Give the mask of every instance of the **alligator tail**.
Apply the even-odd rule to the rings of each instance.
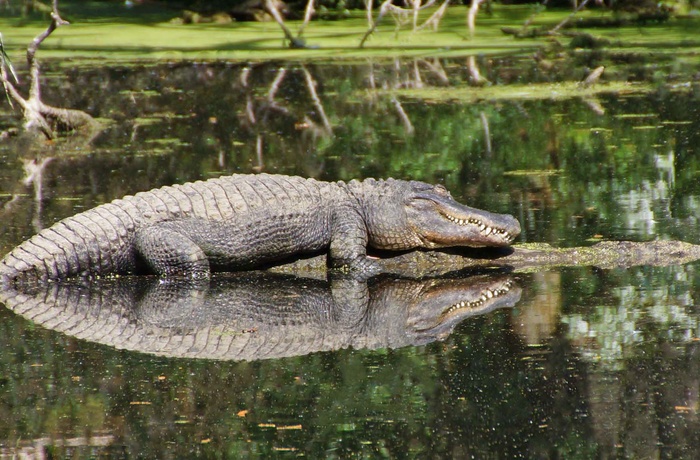
[[[114,203],[110,203],[65,219],[31,237],[15,248],[0,261],[0,283],[5,286],[18,282],[54,280],[116,271],[129,263],[128,243],[136,220],[141,213],[130,213]]]

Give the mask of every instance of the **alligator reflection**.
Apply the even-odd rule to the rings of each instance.
[[[249,273],[242,275],[217,277],[207,284],[127,278],[86,282],[58,283],[17,291],[11,289],[0,294],[0,299],[8,308],[40,325],[74,337],[123,349],[164,356],[226,360],[258,360],[302,355],[314,352],[347,348],[393,348],[423,344],[447,337],[458,323],[467,318],[501,308],[514,306],[521,297],[521,290],[510,277],[482,275],[458,279],[380,279],[363,282],[344,278],[330,281],[269,274]]]

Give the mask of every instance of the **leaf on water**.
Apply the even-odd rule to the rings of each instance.
[[[558,175],[564,171],[560,169],[553,169],[551,170],[519,170],[507,171],[503,172],[503,176],[549,176]]]
[[[180,146],[190,145],[178,138],[162,138],[160,139],[147,139],[145,142],[149,144],[167,145]]]
[[[163,122],[163,118],[157,117],[138,117],[133,120],[134,125],[144,126],[151,125]]]
[[[161,94],[160,93],[154,90],[141,90],[137,91],[131,90],[123,90],[118,93],[121,94],[132,96],[158,96]]]
[[[235,414],[239,417],[246,417],[247,413],[248,415],[249,410],[241,410]]]
[[[625,113],[623,114],[617,114],[613,116],[616,118],[624,119],[643,118],[647,118],[658,117],[658,114],[652,113],[648,113],[644,114],[640,113]]]
[[[296,424],[298,425],[292,425],[280,426],[276,426],[277,430],[302,430],[302,425],[300,424]]]

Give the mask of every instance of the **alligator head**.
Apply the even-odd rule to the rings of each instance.
[[[510,276],[479,275],[461,279],[436,279],[423,285],[420,292],[409,305],[407,327],[415,337],[415,344],[443,339],[450,335],[455,326],[468,317],[481,315],[499,308],[513,307],[520,299],[522,290]]]
[[[370,244],[378,249],[404,250],[419,247],[432,249],[437,248],[460,246],[478,247],[497,246],[509,246],[520,233],[520,224],[513,216],[493,213],[463,205],[454,200],[448,190],[441,185],[433,185],[416,181],[387,181],[385,188],[372,203],[367,218],[370,236]]]

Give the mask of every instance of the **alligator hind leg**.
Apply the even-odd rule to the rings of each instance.
[[[161,276],[176,276],[192,278],[210,278],[209,262],[203,250],[189,237],[181,232],[166,225],[155,225],[138,230],[135,235],[135,247],[138,254],[150,268],[153,272]]]

